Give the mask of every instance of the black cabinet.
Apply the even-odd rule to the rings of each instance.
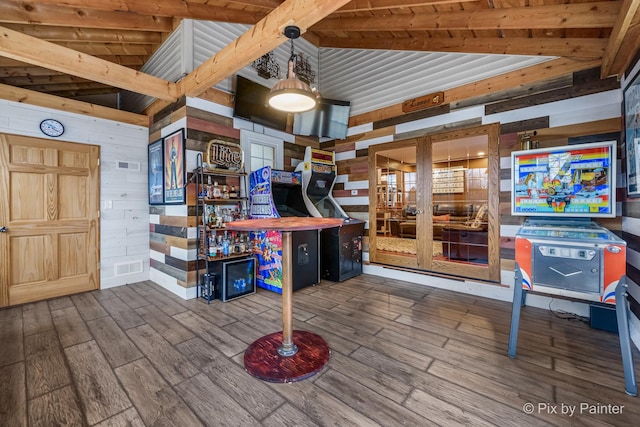
[[[295,231],[291,233],[292,257],[291,256],[292,280],[292,288],[294,291],[305,287],[315,285],[320,282],[319,267],[319,235],[318,230],[309,230],[305,231]]]
[[[321,274],[322,278],[336,282],[340,282],[358,275],[362,274],[362,240],[364,232],[364,221],[350,218],[344,221],[343,226],[321,230]]]

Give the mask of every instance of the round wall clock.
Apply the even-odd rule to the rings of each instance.
[[[64,132],[64,127],[62,123],[54,119],[44,119],[40,124],[40,129],[45,135],[53,137],[57,137],[61,136]]]

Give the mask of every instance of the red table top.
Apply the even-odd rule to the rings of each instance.
[[[225,227],[230,230],[245,231],[271,230],[284,231],[295,231],[310,230],[330,228],[341,226],[344,220],[340,218],[327,218],[305,217],[285,217],[281,218],[276,218],[254,219],[235,221],[226,223]]]

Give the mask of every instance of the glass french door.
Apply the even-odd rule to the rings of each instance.
[[[413,268],[423,268],[421,253],[423,249],[417,247],[421,240],[416,238],[418,217],[417,147],[420,138],[402,141],[370,147],[370,165],[370,186],[369,193],[376,196],[371,198],[369,228],[370,258],[380,263]]]
[[[499,227],[498,222],[499,188],[498,125],[489,125],[472,129],[468,129],[401,141],[370,147],[370,194],[375,194],[370,210],[370,261],[374,262],[490,281],[499,281]]]

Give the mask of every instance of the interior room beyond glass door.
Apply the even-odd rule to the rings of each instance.
[[[489,150],[488,135],[482,134],[474,136],[462,136],[458,138],[439,141],[431,140],[431,169],[432,177],[431,200],[429,205],[431,224],[433,230],[432,261],[432,271],[485,279],[489,278],[488,270],[489,260]]]
[[[370,255],[376,262],[409,267],[418,267],[417,226],[417,189],[416,146],[415,139],[398,143],[385,144],[383,149],[375,152],[375,175],[371,177],[370,183],[373,183],[373,191],[372,204],[375,204],[370,211]]]

